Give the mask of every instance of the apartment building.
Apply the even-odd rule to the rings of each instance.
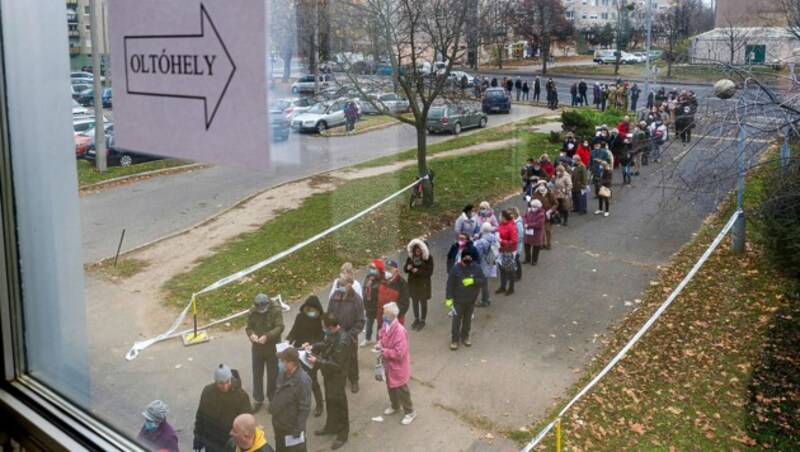
[[[645,23],[647,16],[647,0],[562,0],[566,10],[566,16],[573,21],[579,28],[587,28],[609,24],[613,25],[617,23],[620,10],[624,5],[629,7],[629,20],[634,27]],[[655,15],[669,8],[671,0],[652,0],[653,15]]]
[[[90,0],[66,0],[66,15],[68,30],[70,65],[72,70],[77,70],[84,66],[92,66],[92,50],[97,47],[101,56],[101,67],[108,67],[108,43],[106,35],[107,11],[107,5],[105,0],[96,0],[98,11],[97,21],[98,25],[97,35],[98,43],[93,43],[91,38],[90,5]]]

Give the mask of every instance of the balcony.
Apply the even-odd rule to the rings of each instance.
[[[68,30],[68,36],[71,37],[80,37],[80,32],[77,30]]]
[[[81,46],[79,45],[73,45],[71,42],[69,46],[69,51],[70,55],[76,55],[81,53]]]
[[[72,5],[77,6],[78,2],[77,0],[66,0],[66,5]]]

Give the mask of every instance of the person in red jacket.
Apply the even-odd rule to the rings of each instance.
[[[392,259],[384,260],[385,276],[379,288],[376,310],[376,319],[379,326],[382,322],[383,310],[383,306],[390,302],[396,302],[400,310],[398,319],[403,326],[405,315],[410,306],[410,296],[407,281],[400,275],[398,263]]]
[[[555,172],[555,168],[550,159],[548,154],[543,154],[540,158],[540,165],[543,170],[547,173],[547,178],[548,180],[552,178]]]
[[[498,260],[498,264],[500,271],[500,276],[501,284],[499,289],[495,292],[496,294],[505,293],[505,295],[510,295],[514,293],[516,266],[516,255],[518,240],[518,233],[516,223],[509,211],[505,210],[501,212],[501,222],[497,231],[500,237],[500,250],[501,254]],[[510,263],[505,260],[510,259]]]
[[[575,155],[579,156],[582,163],[587,167],[589,166],[591,151],[592,150],[588,139],[584,139],[581,144],[578,145]]]
[[[626,137],[628,133],[632,133],[633,131],[632,127],[630,123],[630,119],[627,115],[623,117],[623,121],[618,124],[616,128],[617,128],[620,137]]]

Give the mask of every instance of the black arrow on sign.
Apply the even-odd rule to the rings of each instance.
[[[202,2],[200,8],[200,34],[124,36],[124,43],[126,82],[126,93],[133,95],[203,100],[204,106],[206,131],[210,126],[222,101],[236,70],[236,66],[216,27]],[[206,22],[214,32],[206,35]]]

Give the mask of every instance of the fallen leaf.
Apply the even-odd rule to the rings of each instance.
[[[494,435],[491,433],[486,433],[485,438],[489,440],[491,440],[495,439]]]
[[[667,411],[676,415],[677,416],[679,415],[684,411],[680,409],[675,407],[674,407],[671,406],[667,408]]]
[[[645,426],[641,424],[637,423],[632,423],[630,426],[631,430],[635,432],[640,435],[644,433],[645,429]]]

